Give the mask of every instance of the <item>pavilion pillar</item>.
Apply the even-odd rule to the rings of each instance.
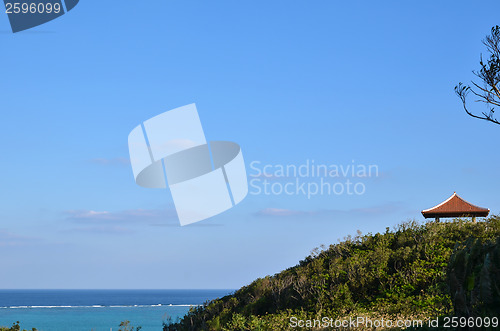
[[[438,217],[436,217],[435,220],[436,222],[440,222],[440,218]]]
[[[472,216],[472,222],[475,223],[476,223],[476,216]]]

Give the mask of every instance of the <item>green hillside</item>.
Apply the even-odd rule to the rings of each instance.
[[[258,279],[232,294],[192,309],[182,320],[164,325],[164,331],[181,330],[280,330],[291,329],[291,319],[312,320],[327,317],[333,320],[345,320],[351,318],[406,320],[427,320],[438,317],[453,316],[467,317],[472,316],[500,316],[500,217],[495,216],[478,223],[461,220],[445,223],[432,222],[421,224],[415,221],[402,223],[392,230],[387,228],[385,232],[345,238],[342,242],[323,249],[316,249],[297,265],[272,276]]]

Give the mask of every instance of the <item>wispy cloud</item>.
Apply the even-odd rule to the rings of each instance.
[[[0,229],[0,247],[23,246],[25,246],[33,243],[34,242],[39,242],[40,238],[28,236],[19,235],[11,232],[5,229]]]
[[[74,210],[66,211],[65,214],[67,219],[81,223],[145,223],[161,220],[173,220],[177,218],[175,210],[171,209],[156,210],[136,209],[134,210],[127,210],[114,212],[108,211],[84,210]]]
[[[155,210],[136,209],[134,210],[128,210],[112,212],[108,211],[84,210],[71,210],[65,212],[66,220],[76,225],[63,231],[65,232],[76,233],[91,233],[114,234],[127,234],[135,232],[133,228],[139,226],[152,225],[171,226],[178,225],[177,216],[175,210],[171,209]]]
[[[113,216],[110,212],[106,211],[97,211],[89,210],[87,211],[70,211],[66,212],[69,216],[68,218],[76,220],[101,219],[111,219],[114,217]]]
[[[368,207],[358,208],[352,209],[349,211],[362,216],[367,216],[384,215],[391,214],[395,212],[398,212],[404,209],[404,204],[400,202],[391,202],[378,205]]]
[[[129,228],[120,226],[103,225],[101,226],[84,226],[74,227],[66,230],[63,232],[70,233],[81,233],[102,234],[128,234],[136,232]]]
[[[185,228],[198,227],[217,227],[224,226],[224,224],[218,223],[198,222],[187,225]],[[174,223],[167,223],[166,222],[162,223],[150,224],[151,226],[164,227],[179,227],[180,225],[178,222]]]
[[[273,208],[269,208],[263,209],[253,214],[260,217],[293,218],[301,216],[320,216],[343,217],[351,217],[355,218],[364,217],[389,215],[404,210],[403,204],[399,202],[390,202],[383,204],[367,207],[356,208],[343,210],[339,209],[331,209],[311,210],[311,211],[287,209]]]
[[[108,211],[84,210],[71,210],[64,212],[66,220],[75,226],[63,232],[108,233],[123,234],[135,232],[132,228],[140,226],[173,227],[178,227],[180,226],[175,209],[134,209],[114,212]],[[189,227],[204,227],[223,226],[223,224],[207,222],[197,222],[199,223],[190,224]]]

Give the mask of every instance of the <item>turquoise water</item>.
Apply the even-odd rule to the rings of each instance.
[[[2,325],[10,325],[17,320],[21,321],[21,327],[29,330],[34,327],[41,331],[66,331],[73,330],[77,331],[104,330],[118,330],[120,322],[126,320],[131,320],[131,325],[138,326],[142,326],[142,330],[146,331],[153,330],[162,330],[162,321],[170,316],[174,319],[177,317],[181,317],[188,312],[189,307],[183,306],[164,306],[160,307],[105,307],[95,308],[85,307],[63,308],[34,308],[4,309],[0,313],[0,320]]]
[[[162,330],[162,323],[169,317],[174,320],[183,316],[187,313],[191,306],[201,304],[206,301],[229,294],[232,290],[90,290],[0,290],[0,325],[9,326],[19,320],[21,327],[29,330],[34,327],[41,331],[117,331],[121,321],[129,320],[133,326],[141,326],[144,331]]]

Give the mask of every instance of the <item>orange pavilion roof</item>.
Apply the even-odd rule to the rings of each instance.
[[[490,210],[486,208],[479,207],[468,202],[463,199],[455,193],[450,197],[450,198],[434,207],[422,211],[422,215],[426,218],[435,218],[458,217],[474,217],[472,216],[484,217],[488,216]]]

